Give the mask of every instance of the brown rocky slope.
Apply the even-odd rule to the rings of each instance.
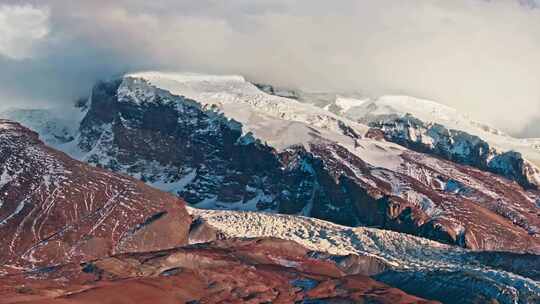
[[[74,160],[62,153],[47,147],[38,139],[38,135],[14,123],[0,120],[0,236],[0,249],[0,271],[7,272],[23,268],[39,267],[91,259],[113,254],[165,249],[186,244],[188,231],[191,219],[182,200],[149,187],[134,179],[89,166]]]
[[[274,239],[234,239],[156,252],[117,255],[82,264],[69,264],[50,271],[28,273],[4,278],[4,286],[0,290],[0,303],[148,303],[384,303],[388,304],[411,303],[439,303],[418,298],[378,282],[362,274],[356,269],[337,264],[331,259],[321,259],[296,243]],[[68,279],[69,283],[58,279]]]

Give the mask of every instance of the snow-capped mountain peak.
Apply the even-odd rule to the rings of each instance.
[[[385,134],[386,139],[423,152],[428,150],[443,157],[466,164],[474,165],[480,168],[487,168],[493,172],[508,176],[513,175],[521,175],[524,180],[522,184],[540,185],[540,150],[534,140],[520,139],[514,138],[499,130],[473,120],[453,108],[431,101],[405,96],[383,96],[376,99],[337,98],[334,102],[324,107],[350,119],[382,130]],[[523,168],[509,168],[499,162],[500,158],[509,159],[522,159],[524,163]],[[475,163],[470,161],[477,154],[483,154],[482,159]]]
[[[313,129],[319,131],[322,137],[351,142],[350,134],[344,134],[344,127],[354,131],[358,137],[367,131],[367,127],[309,104],[302,103],[292,99],[267,94],[240,76],[216,76],[212,75],[150,72],[127,74],[124,78],[144,79],[154,86],[196,101],[206,106],[213,106],[225,115],[243,124],[245,133],[251,132],[258,138],[279,149],[284,149],[293,145],[303,145],[313,137]]]
[[[394,115],[399,116],[404,116],[408,114],[427,123],[437,123],[448,127],[449,128],[478,133],[481,132],[488,132],[497,135],[506,136],[502,131],[490,128],[483,124],[475,121],[471,119],[454,108],[430,100],[422,99],[404,95],[388,95],[373,99],[367,99],[361,100],[349,98],[345,99],[341,98],[336,99],[335,103],[342,111],[345,116],[351,117],[362,120],[368,123],[373,117]]]
[[[344,94],[337,103],[349,109],[344,113],[307,103],[303,94],[296,99],[273,95],[237,76],[216,76],[147,72],[127,75],[115,80],[97,83],[92,90],[90,102],[73,140],[58,147],[73,157],[95,165],[133,176],[159,189],[176,194],[194,206],[201,208],[264,211],[306,215],[350,226],[367,225],[401,231],[468,248],[538,252],[540,224],[535,212],[540,196],[531,186],[539,183],[538,172],[514,152],[499,153],[481,137],[454,130],[435,122],[425,122],[413,116],[405,107],[407,100],[416,105],[423,105],[424,114],[439,119],[453,117],[453,110],[431,103],[398,97],[381,98],[380,104],[389,106],[378,107],[377,101],[351,98]],[[379,114],[367,125],[349,114],[357,110]],[[477,223],[488,215],[497,223],[490,226]]]

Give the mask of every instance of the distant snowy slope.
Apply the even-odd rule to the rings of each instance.
[[[384,117],[395,116],[404,116],[409,114],[417,118],[426,123],[435,123],[443,125],[449,129],[460,130],[479,137],[485,140],[495,147],[503,151],[513,150],[522,153],[525,158],[540,166],[540,148],[531,143],[532,140],[514,138],[497,129],[473,120],[455,109],[432,101],[415,98],[407,96],[384,96],[374,100],[366,99],[336,98],[335,105],[338,109],[339,114],[350,119],[368,124]]]
[[[286,97],[290,97],[307,104],[311,104],[324,109],[345,118],[368,125],[383,119],[389,119],[409,115],[427,124],[439,124],[451,130],[459,130],[478,137],[486,141],[500,152],[516,151],[522,154],[524,158],[540,167],[540,139],[525,139],[515,138],[491,126],[474,120],[453,108],[433,101],[402,95],[389,95],[376,98],[371,98],[355,92],[314,92],[299,90],[292,90],[278,89],[270,85],[256,85],[262,90],[270,94]]]
[[[349,97],[338,96],[323,103],[325,109],[345,118],[364,124],[381,131],[386,140],[397,143],[413,150],[434,154],[461,164],[470,165],[485,170],[502,175],[517,182],[524,187],[538,188],[540,184],[540,146],[536,139],[522,139],[514,138],[496,129],[475,121],[460,113],[456,109],[431,101],[405,96],[384,96],[376,99]],[[320,98],[310,99],[310,95],[298,93],[300,102],[321,105]]]
[[[80,122],[85,113],[80,109],[70,108],[54,109],[16,109],[12,108],[4,111],[0,111],[0,118],[7,119],[19,122],[24,126],[38,132],[42,140],[51,146],[56,147],[62,146],[68,142],[73,141],[77,134]]]

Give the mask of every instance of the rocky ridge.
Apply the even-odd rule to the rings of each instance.
[[[338,264],[332,256],[323,257],[292,242],[268,238],[255,239],[233,239],[154,252],[119,255],[91,261],[81,265],[68,264],[47,272],[26,273],[3,279],[7,284],[0,288],[1,304],[24,299],[24,303],[129,303],[135,301],[139,303],[232,303],[363,303],[439,303],[412,296],[370,278],[364,274],[365,269],[348,267]],[[25,282],[23,287],[15,287],[21,280]],[[69,278],[69,283],[57,280]]]
[[[80,261],[118,253],[164,249],[188,243],[186,235],[191,222],[183,201],[171,195],[152,188],[137,180],[87,165],[72,159],[63,153],[47,147],[38,139],[38,135],[16,123],[0,120],[0,233],[3,237],[0,242],[0,274],[18,270]]]

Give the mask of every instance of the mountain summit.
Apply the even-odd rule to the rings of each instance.
[[[504,138],[511,143],[518,143],[509,137],[471,122],[451,109],[429,102],[390,96],[376,101],[348,101],[345,109],[343,100],[337,100],[333,111],[312,105],[305,101],[268,94],[239,76],[216,76],[151,72],[128,74],[119,79],[98,83],[92,90],[79,126],[66,128],[77,131],[66,141],[55,146],[76,158],[94,165],[133,176],[152,186],[184,198],[188,203],[199,208],[263,211],[305,215],[351,226],[366,225],[403,232],[473,249],[504,250],[540,253],[540,221],[537,213],[540,197],[536,185],[538,169],[518,152],[503,150],[491,142]],[[421,108],[418,113],[410,113],[413,108]],[[19,114],[19,119],[24,122],[24,115]]]

